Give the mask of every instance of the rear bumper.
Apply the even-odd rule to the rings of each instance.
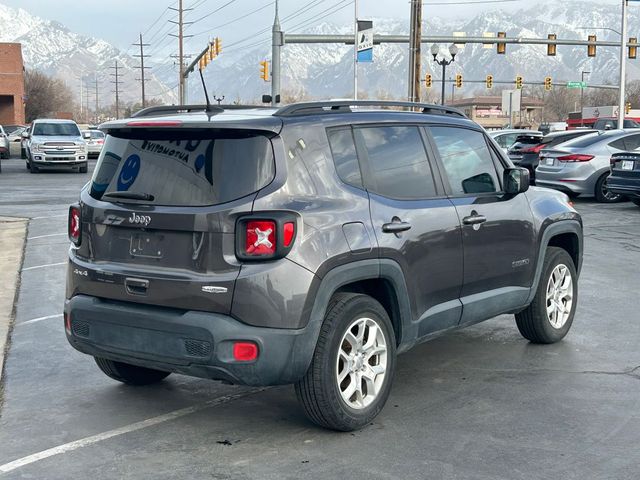
[[[537,186],[551,188],[565,192],[569,192],[579,194],[594,195],[596,183],[601,173],[594,168],[588,161],[584,163],[567,163],[560,168],[556,167],[547,167],[540,164],[535,171],[535,182]]]
[[[197,377],[221,380],[236,384],[262,386],[294,383],[304,375],[311,361],[318,332],[311,324],[302,329],[278,329],[249,326],[226,315],[195,311],[189,311],[104,300],[93,296],[78,295],[65,301],[65,317],[69,319],[71,329],[66,331],[67,339],[75,349],[90,355],[164,371],[179,373]],[[259,355],[254,362],[238,362],[233,359],[233,342],[238,340],[253,341],[258,345]]]
[[[623,177],[611,176],[607,179],[607,187],[610,192],[627,196],[633,198],[640,198],[640,174],[636,177],[627,178]]]

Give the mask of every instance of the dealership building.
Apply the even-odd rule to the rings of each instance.
[[[25,124],[25,107],[24,64],[23,65],[21,43],[0,43],[0,125],[21,124]]]

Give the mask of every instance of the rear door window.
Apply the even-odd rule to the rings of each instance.
[[[480,132],[463,128],[445,127],[430,127],[430,131],[433,137],[442,162],[453,194],[460,195],[495,192],[501,189],[495,165],[484,135]]]
[[[363,127],[355,129],[354,133],[359,136],[366,149],[368,164],[371,176],[371,185],[367,185],[367,189],[373,192],[386,197],[399,200],[422,199],[432,198],[437,195],[433,175],[420,132],[417,126],[378,126],[374,127]]]
[[[118,138],[108,134],[91,182],[90,195],[99,200],[154,204],[172,206],[201,206],[221,204],[255,193],[273,180],[275,168],[271,141],[264,135],[239,131],[219,133],[215,138],[199,138],[197,134],[177,133],[170,136],[163,134],[148,135],[144,138]]]

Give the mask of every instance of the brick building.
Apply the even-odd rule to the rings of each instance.
[[[0,43],[0,124],[4,125],[11,124],[24,124],[25,120],[24,95],[25,95],[24,84],[24,68],[20,43]]]

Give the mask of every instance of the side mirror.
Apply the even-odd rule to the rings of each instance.
[[[21,137],[25,139],[29,138],[29,132],[25,131],[23,133],[22,131]]]
[[[89,132],[83,132],[82,135],[83,138],[86,139],[90,139],[91,137],[91,133]]]
[[[515,195],[526,192],[529,187],[529,171],[524,168],[519,168],[509,168],[505,169],[503,179],[505,193]]]

